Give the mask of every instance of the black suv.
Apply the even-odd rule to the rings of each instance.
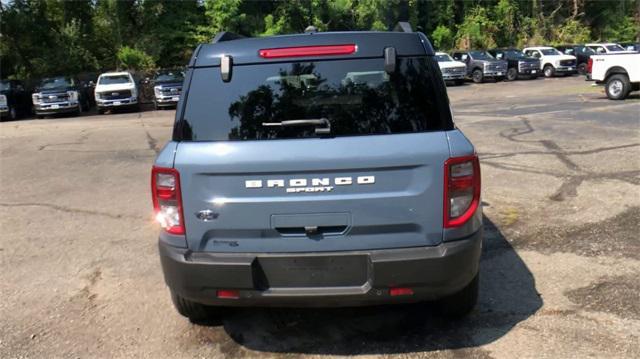
[[[87,88],[81,85],[77,78],[66,76],[59,76],[42,79],[39,83],[32,94],[32,99],[35,113],[38,118],[42,118],[46,115],[63,114],[69,113],[78,114],[82,111],[88,111],[90,107],[90,101],[87,92]]]
[[[595,51],[589,47],[582,45],[560,45],[555,48],[563,54],[575,56],[577,60],[577,70],[579,74],[584,75],[586,72],[588,61],[591,56],[595,54]]]
[[[506,79],[509,81],[517,80],[519,76],[523,76],[532,79],[538,78],[540,74],[540,61],[532,57],[526,55],[517,49],[511,48],[504,49],[494,49],[487,51],[497,59],[507,61],[508,67]]]
[[[176,106],[180,98],[180,95],[182,91],[182,85],[184,78],[184,72],[179,69],[169,69],[158,71],[153,80],[154,90],[154,103],[156,110],[162,108]]]
[[[0,118],[7,118],[14,120],[22,116],[30,115],[31,109],[31,100],[28,92],[21,81],[15,80],[0,80]]]

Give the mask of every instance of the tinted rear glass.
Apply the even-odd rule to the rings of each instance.
[[[183,116],[175,125],[174,140],[212,141],[235,140],[256,140],[317,137],[314,125],[283,127],[264,125],[293,120],[327,119],[330,123],[331,136],[347,136],[422,132],[451,129],[452,124],[446,92],[436,69],[437,63],[428,57],[398,58],[397,71],[390,75],[385,72],[383,58],[265,64],[234,66],[231,83],[222,83],[219,67],[194,68]]]

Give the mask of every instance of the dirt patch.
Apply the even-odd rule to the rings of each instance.
[[[636,276],[628,275],[629,276],[608,277],[604,278],[597,282],[585,287],[570,291],[565,293],[570,300],[579,305],[585,310],[592,311],[612,313],[624,318],[629,318],[640,319],[640,302],[637,295],[640,291],[640,284]]]
[[[640,259],[640,239],[638,235],[640,231],[640,207],[631,207],[618,215],[609,219],[600,222],[573,227],[564,228],[558,227],[545,227],[535,230],[533,234],[515,235],[512,244],[518,249],[532,249],[543,253],[568,252],[585,256],[598,256],[602,255]]]

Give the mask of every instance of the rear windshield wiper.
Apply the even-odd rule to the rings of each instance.
[[[315,127],[315,133],[321,135],[331,134],[331,126],[330,121],[326,118],[320,118],[318,119],[305,119],[287,120],[279,122],[263,122],[261,126],[270,127],[286,127],[309,126],[325,126],[323,127]]]

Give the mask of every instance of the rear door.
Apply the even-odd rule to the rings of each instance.
[[[295,62],[234,66],[232,81],[225,83],[220,80],[219,68],[207,67],[190,69],[190,84],[183,115],[176,125],[175,135],[180,141],[176,152],[175,167],[180,172],[187,241],[193,251],[236,252],[311,252],[412,247],[438,244],[442,240],[443,202],[443,164],[450,154],[445,131],[452,127],[445,89],[438,75],[437,64],[432,57],[399,58],[397,72],[385,73],[383,58]],[[331,125],[328,134],[324,125],[311,124],[294,126],[272,125],[293,120],[309,120],[327,119]]]

